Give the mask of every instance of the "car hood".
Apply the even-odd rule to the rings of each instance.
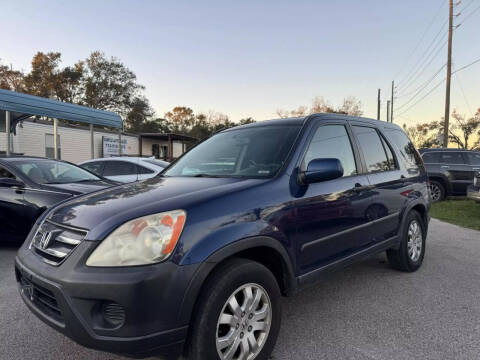
[[[75,183],[53,184],[43,185],[47,188],[53,190],[59,190],[63,192],[67,192],[73,195],[77,195],[84,194],[104,189],[110,187],[114,185],[114,183],[110,183],[105,181],[94,181],[96,182]]]
[[[103,236],[123,223],[132,219],[151,214],[178,209],[187,209],[194,204],[222,195],[247,188],[266,181],[267,180],[228,178],[203,178],[181,177],[156,177],[144,181],[117,186],[97,192],[77,197],[55,208],[48,217],[55,222],[90,230],[87,239],[92,240],[100,240]]]

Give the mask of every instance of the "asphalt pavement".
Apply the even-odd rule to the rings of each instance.
[[[422,269],[411,274],[397,272],[389,267],[383,254],[331,275],[329,278],[304,290],[295,296],[283,300],[283,314],[281,331],[272,359],[338,359],[480,359],[480,232],[466,229],[432,219],[427,244],[427,253]],[[0,359],[122,359],[121,357],[83,348],[41,322],[23,304],[18,294],[13,272],[14,248],[0,247]]]

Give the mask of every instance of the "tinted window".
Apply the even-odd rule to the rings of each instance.
[[[103,162],[97,161],[99,162],[92,162],[81,165],[81,167],[82,167],[92,172],[97,175],[101,176],[102,174],[103,169],[104,165]]]
[[[15,167],[34,182],[41,184],[57,184],[70,183],[94,181],[98,181],[100,179],[89,172],[86,171],[82,168],[68,163],[52,160],[20,160],[13,163]]]
[[[142,166],[138,165],[137,164],[138,174],[152,174],[156,172],[152,170]]]
[[[351,144],[347,131],[343,125],[325,125],[318,128],[308,148],[304,161],[304,166],[307,166],[312,159],[323,158],[335,158],[339,159],[344,170],[344,176],[356,175],[357,171]]]
[[[414,166],[422,166],[422,161],[413,144],[408,137],[402,130],[393,129],[389,129],[384,132],[397,147],[400,152],[400,155],[409,165]]]
[[[396,165],[394,156],[393,155],[392,150],[390,146],[387,142],[383,137],[384,136],[380,136],[383,147],[384,145],[385,153],[386,151],[388,161],[389,169],[394,170],[392,169],[396,169]]]
[[[0,178],[16,178],[11,172],[4,168],[0,166]]]
[[[301,126],[291,125],[281,125],[277,126],[269,125],[234,129],[218,133],[195,147],[181,158],[163,174],[167,176],[209,176],[232,177],[259,177],[264,178],[273,177],[279,170],[285,162],[299,132]]]
[[[433,152],[424,153],[422,157],[425,163],[438,163],[439,161],[439,153]]]
[[[137,172],[136,165],[132,163],[124,161],[105,161],[105,166],[103,175],[106,176],[111,176],[132,175],[137,175]]]
[[[439,154],[439,163],[452,164],[463,164],[465,163],[461,152],[442,152],[440,153]]]
[[[359,126],[353,126],[354,132],[358,140],[364,156],[368,172],[372,172],[387,171],[391,169],[389,160],[388,159],[384,147],[380,138],[376,130],[372,128]]]
[[[480,164],[480,153],[469,152],[467,153],[466,154],[470,164],[475,166],[479,166]]]

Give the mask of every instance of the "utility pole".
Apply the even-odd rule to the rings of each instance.
[[[377,120],[380,120],[380,116],[381,110],[380,111],[381,105],[381,98],[380,100],[381,94],[381,90],[379,87],[378,91],[377,102]]]
[[[387,122],[390,122],[390,118],[389,120],[390,114],[390,100],[388,100],[387,103]]]
[[[446,88],[445,109],[444,126],[444,130],[443,147],[447,148],[448,146],[449,123],[450,111],[450,96],[452,60],[452,44],[453,22],[453,0],[449,0],[449,17],[448,50],[447,69]]]
[[[391,97],[391,101],[390,108],[391,106],[390,122],[393,122],[393,114],[394,98],[394,81],[392,81]]]

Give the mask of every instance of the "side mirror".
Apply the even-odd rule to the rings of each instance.
[[[318,158],[310,161],[308,165],[306,170],[300,174],[301,178],[301,182],[304,184],[308,184],[330,180],[332,180],[343,176],[343,168],[339,159],[333,158]]]
[[[7,178],[3,177],[5,178],[0,178],[0,187],[5,187],[9,188],[14,187],[24,187],[24,183],[14,178]]]

